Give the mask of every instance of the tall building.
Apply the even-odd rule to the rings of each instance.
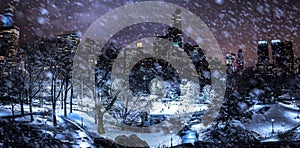
[[[75,54],[76,47],[77,48],[80,41],[80,35],[79,37],[78,32],[63,32],[57,35],[58,52],[62,55],[60,56],[68,56],[74,54]]]
[[[166,42],[163,38],[159,37],[157,37],[155,42],[153,44],[153,55],[156,57],[168,57],[169,46],[167,45],[169,45],[168,42]]]
[[[296,74],[300,74],[300,58],[297,58],[295,61],[294,65],[295,73]]]
[[[263,66],[265,67],[269,65],[269,55],[268,46],[268,42],[266,41],[258,41],[257,53],[258,57],[257,66]]]
[[[130,72],[131,66],[134,66],[130,64],[132,64],[132,61],[135,61],[139,59],[138,57],[140,53],[141,53],[143,49],[143,45],[142,42],[137,42],[136,47],[137,48],[125,48],[123,52],[123,56],[124,60],[123,65],[124,63],[123,67],[123,71],[127,73],[128,72]]]
[[[16,26],[13,23],[13,19],[15,11],[14,12],[14,7],[10,5],[9,5],[5,7],[4,17],[2,21],[2,24],[0,28],[0,56],[3,56],[7,58],[11,58],[15,56],[17,54],[19,45],[19,35],[20,29]]]
[[[235,63],[236,67],[236,71],[241,74],[242,70],[243,72],[244,66],[244,57],[242,49],[239,49],[237,55]]]
[[[69,86],[72,86],[71,88],[70,97],[70,104],[72,104],[73,94],[73,87],[74,87],[72,80],[72,75],[73,59],[75,54],[75,50],[76,50],[79,44],[80,40],[80,35],[77,33],[79,32],[63,32],[59,34],[58,33],[57,38],[58,58],[61,63],[62,61],[62,65],[60,70],[62,70],[64,77],[63,75],[64,83],[64,87],[65,85],[64,92],[60,95],[63,96],[64,94],[64,105],[66,108],[66,101],[68,96]],[[63,111],[66,111],[64,112],[65,116],[67,114],[66,110]],[[69,109],[72,111],[72,108]]]
[[[19,33],[20,29],[16,26],[14,24],[13,17],[14,19],[15,11],[13,6],[9,4],[5,8],[1,22],[0,29],[0,76],[1,89],[0,96],[7,95],[11,97],[16,97],[14,91],[16,89],[13,89],[9,88],[13,85],[17,85],[16,84],[21,85],[21,82],[17,81],[16,80],[12,74],[20,73],[19,72],[23,69],[20,69],[20,59],[18,54],[19,44]],[[8,80],[12,85],[6,85]]]
[[[172,27],[169,27],[168,29],[168,33],[164,36],[157,36],[158,39],[166,39],[172,42],[173,46],[182,48],[184,46],[182,45],[183,41],[181,27],[181,9],[176,9],[175,13],[173,14],[172,15],[173,22]],[[154,47],[155,45],[156,44],[160,44],[162,45],[167,43],[154,43]],[[158,42],[160,42],[159,40]],[[163,42],[165,42],[164,40]]]
[[[281,68],[289,72],[293,72],[294,66],[294,62],[293,45],[291,41],[271,40],[272,54],[273,64],[276,68],[277,67]]]
[[[80,41],[80,37],[78,33],[79,32],[62,32],[57,35],[58,59],[62,62],[67,73],[70,73],[73,62],[73,59],[75,54],[75,50],[76,50],[78,46]]]
[[[271,43],[272,53],[272,57],[273,65],[276,66],[277,66],[278,63],[281,63],[282,59],[281,61],[281,55],[280,57],[281,53],[282,44],[281,40],[272,40]]]
[[[173,27],[180,29],[181,29],[181,18],[182,20],[181,15],[181,9],[177,8],[175,12],[172,16],[173,22]]]
[[[235,72],[237,68],[236,65],[236,54],[231,53],[227,53],[226,56],[226,61],[225,62],[227,67],[227,74],[229,71],[228,70],[233,71],[231,72]]]
[[[9,4],[9,5],[6,6],[5,9],[3,16],[2,23],[0,27],[0,62],[1,68],[0,70],[5,74],[7,74],[7,70],[11,68],[11,66],[16,66],[18,61],[17,56],[19,45],[19,31],[20,29],[16,26],[14,25],[13,20],[15,12],[14,7]],[[5,67],[7,68],[5,71]]]
[[[9,4],[9,5],[6,6],[5,9],[3,16],[2,23],[3,23],[3,27],[8,27],[13,26],[14,22],[13,17],[14,19],[15,11],[13,6]]]

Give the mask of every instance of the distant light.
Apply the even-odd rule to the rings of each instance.
[[[267,44],[267,41],[258,41],[258,44]]]
[[[173,42],[173,46],[178,47],[179,47],[179,46],[178,42]]]
[[[138,42],[137,44],[137,48],[143,48],[142,42]]]
[[[215,0],[216,3],[221,5],[221,3],[222,5],[224,1],[222,0]]]
[[[272,45],[274,43],[280,43],[282,41],[278,39],[275,40],[271,40]]]

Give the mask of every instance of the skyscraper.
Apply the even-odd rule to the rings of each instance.
[[[239,71],[243,70],[244,68],[244,58],[243,60],[244,57],[243,52],[240,48],[238,51],[236,62],[238,72]]]
[[[288,72],[293,72],[294,64],[293,46],[292,42],[290,41],[272,40],[271,43],[272,51],[272,55],[273,63],[275,67],[281,68],[287,71]]]
[[[183,48],[183,44],[182,46],[183,41],[181,27],[181,10],[177,8],[174,14],[172,14],[173,23],[171,28],[170,26],[168,29],[168,33],[166,35],[162,36],[157,36],[157,38],[162,39],[166,39],[172,42],[173,46]],[[159,43],[154,43],[154,47],[155,45],[156,44],[167,44],[166,43]],[[157,41],[160,42],[160,40]],[[164,42],[166,41],[162,41]]]
[[[1,71],[4,75],[8,75],[8,70],[17,65],[18,60],[16,56],[18,51],[19,45],[19,30],[20,30],[16,25],[15,27],[13,19],[15,12],[14,7],[9,4],[5,8],[4,15],[3,13],[2,23],[0,27],[0,59]]]
[[[80,41],[80,35],[79,37],[78,32],[63,32],[59,34],[58,33],[57,38],[58,50],[62,57],[63,56],[68,56],[75,53],[76,48],[77,48]]]
[[[17,89],[12,89],[11,86],[16,85],[21,85],[21,82],[16,80],[17,73],[18,75],[21,70],[19,65],[20,63],[20,59],[18,54],[19,44],[19,30],[20,30],[16,25],[15,27],[13,19],[14,17],[15,11],[13,6],[9,4],[5,8],[0,27],[0,77],[1,89],[0,96],[7,95],[11,97],[16,97],[15,93],[13,92]],[[7,84],[11,84],[12,85],[7,85]]]
[[[269,65],[269,57],[268,46],[268,42],[264,40],[265,41],[258,41],[257,53],[258,57],[257,66],[264,66],[264,67]]]
[[[6,6],[5,9],[3,16],[4,16],[2,20],[3,25],[4,27],[8,27],[13,26],[14,22],[13,17],[14,19],[15,11],[13,6],[9,4],[9,5]]]
[[[68,94],[69,88],[69,86],[72,86],[71,88],[70,97],[70,104],[72,104],[73,94],[73,87],[72,76],[71,73],[72,73],[73,59],[75,54],[75,50],[76,50],[79,44],[80,40],[80,34],[79,36],[78,32],[63,32],[59,34],[58,33],[57,38],[58,56],[59,60],[62,64],[61,69],[63,73],[64,85],[65,86],[64,91],[62,94],[63,95],[64,93],[64,107],[66,108],[66,102]],[[64,113],[66,116],[67,112],[65,108]],[[70,106],[70,112],[72,112],[72,106]],[[91,77],[94,78],[94,77],[95,76]]]
[[[69,74],[69,73],[71,70],[71,69],[73,62],[73,58],[75,54],[75,50],[76,50],[78,46],[80,41],[80,37],[78,34],[78,32],[62,32],[57,35],[57,39],[58,55],[59,60],[63,63],[66,74],[70,75]]]
[[[173,27],[180,29],[181,29],[181,9],[177,8],[179,9],[176,9],[175,13],[171,16],[174,16],[172,17],[173,21]]]
[[[225,61],[227,68],[227,73],[230,71],[235,72],[237,67],[236,66],[236,54],[231,53],[227,53],[226,56],[226,61]]]
[[[0,28],[0,56],[3,56],[10,59],[15,56],[18,50],[19,44],[19,28],[13,24],[13,19],[15,11],[14,12],[14,7],[10,5],[9,5],[5,7],[4,17],[2,20],[2,24]]]
[[[294,66],[295,72],[295,74],[300,74],[300,58],[297,58],[295,61],[294,65],[295,67]]]
[[[71,71],[71,67],[74,55],[75,55],[75,50],[76,50],[78,46],[80,41],[80,37],[78,34],[78,32],[62,32],[57,35],[57,39],[58,55],[59,60],[62,62],[67,73],[68,73]]]

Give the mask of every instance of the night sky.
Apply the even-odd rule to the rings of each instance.
[[[300,20],[300,2],[297,0],[264,0],[266,1],[259,0],[251,2],[246,0],[237,2],[234,0],[175,0],[166,0],[166,1],[183,7],[189,10],[198,16],[206,23],[213,33],[218,41],[222,49],[224,54],[231,51],[235,53],[240,49],[244,50],[245,54],[245,59],[246,65],[251,66],[255,65],[257,60],[256,51],[258,40],[267,39],[265,40],[277,39],[293,41],[294,47],[294,55],[300,58],[300,34],[299,30]],[[14,5],[16,9],[16,14],[15,23],[21,30],[21,44],[31,42],[41,37],[50,37],[60,32],[69,31],[81,31],[83,34],[91,24],[100,17],[111,10],[124,5],[139,1],[132,1],[119,0],[115,1],[105,0],[58,0],[54,1],[48,0],[14,0]],[[4,8],[11,0],[0,0],[0,9],[2,13]]]

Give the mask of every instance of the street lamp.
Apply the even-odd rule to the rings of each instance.
[[[271,119],[272,125],[272,135],[274,132],[274,119]]]
[[[298,107],[297,117],[295,118],[300,118],[299,113],[300,109],[300,105],[298,104],[295,105]]]
[[[283,132],[285,132],[285,124],[283,123],[282,122]]]
[[[47,119],[44,119],[44,138],[46,139],[47,125]]]
[[[219,79],[223,82],[223,86],[225,83],[226,78],[225,80],[225,78],[221,78]]]
[[[172,132],[174,131],[170,131],[171,137],[171,148],[172,146]]]
[[[144,90],[143,94],[144,93],[143,95],[147,94],[147,90],[146,92],[147,86],[145,84],[143,92]],[[143,78],[143,83],[144,85],[146,80],[147,82],[147,78],[148,79],[146,75],[144,75]]]
[[[292,101],[295,108],[296,106],[295,105],[295,101],[294,97],[292,97]]]

